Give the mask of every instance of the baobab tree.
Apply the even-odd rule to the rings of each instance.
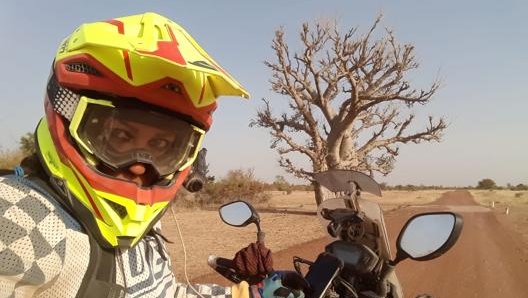
[[[279,153],[279,165],[294,176],[312,181],[315,187],[315,198],[318,205],[323,199],[322,187],[313,181],[313,173],[334,169],[351,169],[363,172],[371,176],[375,173],[386,175],[392,171],[401,144],[429,141],[440,141],[442,133],[447,126],[445,118],[429,116],[421,128],[417,128],[413,107],[417,104],[426,105],[440,87],[441,80],[435,77],[425,90],[413,88],[407,78],[410,71],[417,69],[419,65],[415,58],[413,45],[399,43],[391,30],[385,29],[375,39],[382,16],[378,15],[367,32],[358,36],[358,28],[352,28],[341,34],[336,22],[317,21],[312,24],[304,23],[300,31],[301,49],[297,51],[290,50],[282,27],[275,31],[272,47],[277,60],[263,62],[271,71],[271,90],[287,100],[289,109],[285,112],[274,114],[271,100],[263,98],[264,105],[258,110],[255,118],[251,120],[250,126],[269,129],[272,139],[271,147]],[[300,154],[308,158],[311,163],[311,169],[304,168],[292,161],[292,154]]]

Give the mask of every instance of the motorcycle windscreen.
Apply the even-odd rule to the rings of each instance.
[[[377,196],[381,196],[381,188],[375,180],[369,176],[363,173],[355,171],[349,170],[345,170],[333,169],[323,172],[315,173],[313,176],[316,181],[321,185],[333,192],[347,192],[351,190],[350,182],[355,182],[357,186],[363,192],[367,192],[373,194]]]

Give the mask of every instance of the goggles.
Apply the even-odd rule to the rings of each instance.
[[[117,170],[138,162],[151,165],[161,177],[169,175],[182,170],[191,165],[197,156],[205,131],[173,115],[154,111],[137,106],[127,105],[118,107],[113,101],[94,99],[81,96],[70,123],[69,130],[71,135],[82,148],[110,167]]]

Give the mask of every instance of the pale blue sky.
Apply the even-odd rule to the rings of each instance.
[[[418,87],[424,87],[439,73],[444,79],[444,84],[431,103],[418,111],[418,115],[444,115],[450,124],[441,143],[402,145],[395,169],[389,176],[377,179],[390,184],[426,184],[458,186],[475,185],[483,178],[493,178],[499,185],[528,183],[528,104],[526,100],[528,81],[528,2],[521,0],[441,0],[377,0],[293,0],[239,1],[235,0],[207,1],[150,0],[146,1],[67,0],[28,1],[24,0],[4,0],[0,6],[0,54],[1,60],[0,89],[3,93],[0,102],[0,148],[15,148],[21,135],[33,130],[43,111],[43,93],[50,65],[59,42],[81,23],[150,11],[167,16],[186,28],[209,53],[251,92],[251,100],[227,97],[221,98],[213,127],[206,139],[211,174],[221,177],[230,169],[251,168],[258,179],[271,182],[279,174],[291,179],[277,164],[277,154],[269,148],[270,138],[266,130],[248,127],[249,120],[254,117],[263,97],[276,102],[285,100],[270,92],[268,80],[270,73],[262,62],[274,57],[270,47],[275,29],[284,25],[291,49],[297,46],[298,29],[302,23],[319,18],[337,18],[342,28],[357,26],[363,33],[380,11],[384,13],[382,25],[394,29],[398,41],[415,44],[415,54],[422,66],[413,76]]]

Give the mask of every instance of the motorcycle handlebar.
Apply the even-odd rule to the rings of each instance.
[[[235,283],[239,283],[244,280],[238,275],[234,269],[233,260],[213,255],[208,256],[208,265],[214,269],[223,276],[229,280]]]

